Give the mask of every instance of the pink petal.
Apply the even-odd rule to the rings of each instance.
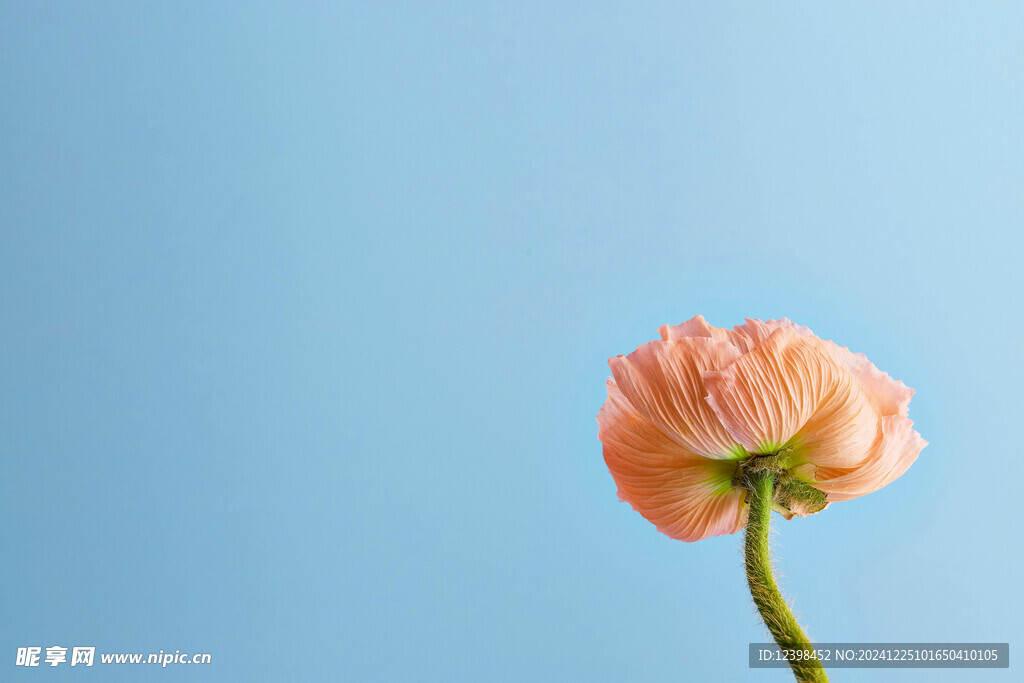
[[[699,314],[687,321],[677,326],[662,325],[659,330],[663,341],[675,340],[696,337],[703,337],[722,342],[728,342],[745,351],[745,346],[739,346],[743,341],[738,339],[738,334],[732,330],[712,326]]]
[[[704,398],[707,394],[703,379],[704,372],[727,366],[740,354],[731,344],[704,337],[691,337],[667,341],[655,341],[644,344],[631,354],[610,359],[609,364],[618,386],[634,408],[646,419],[689,452],[712,458],[730,459],[746,455],[727,431]]]
[[[735,533],[745,525],[745,492],[732,486],[736,462],[710,459],[688,452],[637,411],[613,381],[608,381],[608,398],[598,415],[599,436],[604,446],[605,461],[618,487],[619,496],[669,537],[685,541],[694,541],[713,536]]]
[[[830,340],[824,343],[836,363],[850,372],[860,383],[862,388],[880,415],[907,415],[909,403],[914,391],[875,367],[864,354],[854,354],[848,348],[839,346]],[[744,325],[734,328],[743,340],[747,340],[747,344],[740,343],[740,347],[745,353],[760,344],[776,329],[789,328],[804,336],[814,335],[810,329],[796,324],[785,318],[775,320],[762,321],[755,319],[747,319]]]
[[[902,416],[893,415],[882,417],[880,433],[868,457],[854,468],[818,468],[807,481],[827,494],[829,501],[844,501],[874,492],[901,476],[917,458],[920,452],[928,443],[912,427],[914,422]]]
[[[744,325],[736,326],[734,330],[739,340],[738,344],[742,351],[748,352],[766,340],[774,330],[785,328],[791,329],[803,336],[812,336],[813,332],[809,328],[798,325],[787,318],[764,320],[747,318]]]
[[[829,340],[825,344],[833,358],[841,366],[848,370],[860,383],[862,388],[880,415],[899,415],[906,417],[909,411],[909,403],[915,392],[901,381],[895,380],[872,364],[864,354],[852,353],[848,348],[839,346]]]
[[[820,466],[839,466],[857,463],[865,458],[877,434],[878,424],[877,415],[853,376],[834,362],[820,339],[812,335],[803,335],[791,326],[780,326],[755,348],[721,371],[709,371],[703,376],[710,395],[707,400],[732,436],[751,453],[774,453],[788,447],[797,461],[808,461]]]

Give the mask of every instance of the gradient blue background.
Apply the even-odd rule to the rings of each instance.
[[[826,641],[995,641],[1020,643],[1022,290],[1024,8],[1016,3],[850,3],[821,9],[813,3],[428,3],[4,3],[0,4],[0,458],[0,678],[201,681],[786,681],[789,672],[747,670],[746,643],[766,639],[745,589],[738,535],[688,545],[667,539],[617,498],[596,435],[609,356],[625,353],[699,311],[719,326],[785,315],[868,357],[917,390],[910,413],[930,445],[907,475],[882,491],[809,519],[777,523],[779,570],[811,637]],[[96,645],[99,650],[212,652],[212,667],[16,670],[18,645]],[[840,671],[835,681],[1011,681],[1020,674],[1010,671]]]

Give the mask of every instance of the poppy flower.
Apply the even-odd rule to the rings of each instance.
[[[875,367],[863,354],[856,354],[787,320],[749,320],[731,330],[712,326],[699,315],[680,325],[660,327],[661,339],[644,344],[628,355],[611,358],[606,400],[597,417],[604,459],[618,487],[619,496],[668,536],[687,542],[737,532],[747,524],[749,490],[743,482],[744,471],[769,455],[777,474],[772,506],[788,518],[816,513],[833,502],[849,500],[877,490],[901,476],[927,444],[914,429],[907,410],[914,391]]]

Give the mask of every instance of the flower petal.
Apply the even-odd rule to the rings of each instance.
[[[928,443],[912,427],[914,422],[902,416],[894,415],[881,418],[881,430],[868,458],[853,468],[817,468],[808,482],[826,494],[829,501],[844,501],[874,492],[903,475]]]
[[[708,402],[736,440],[752,453],[774,453],[786,448],[791,450],[795,463],[810,462],[820,466],[839,466],[856,464],[866,457],[878,431],[877,415],[852,375],[834,362],[820,339],[812,335],[802,335],[792,327],[779,327],[754,349],[737,360],[724,370],[705,372],[704,380],[709,393]]]
[[[881,371],[870,362],[865,355],[852,353],[847,347],[842,347],[831,341],[823,342],[837,364],[850,372],[860,383],[862,389],[881,415],[896,415],[907,416],[909,403],[914,391],[898,380],[894,380],[886,373]],[[790,328],[804,336],[810,336],[814,334],[809,328],[797,325],[785,317],[777,320],[762,321],[755,319],[747,319],[744,325],[734,328],[742,341],[738,343],[745,353],[763,342],[771,333],[780,328]]]
[[[732,330],[712,326],[700,314],[679,325],[672,326],[664,325],[658,329],[663,341],[697,337],[711,338],[715,341],[727,342],[732,344],[741,350],[746,350],[746,346],[742,346],[744,340],[738,339],[737,333]]]
[[[737,464],[730,461],[710,459],[688,452],[649,421],[635,409],[613,380],[608,381],[608,398],[598,415],[599,437],[603,443],[605,461],[618,487],[619,496],[666,535],[684,541],[694,541],[713,536],[735,533],[744,526],[746,518],[745,492],[731,485]]]
[[[731,344],[704,337],[693,337],[667,341],[655,341],[644,344],[631,354],[610,359],[609,364],[618,387],[638,412],[689,452],[712,458],[729,459],[746,456],[704,399],[707,393],[703,380],[704,372],[727,366],[740,355]]]
[[[839,365],[849,371],[859,382],[863,390],[881,416],[896,415],[907,417],[909,410],[909,403],[915,392],[901,381],[894,379],[871,363],[864,354],[851,352],[847,347],[841,347],[828,340],[825,344],[833,358]]]
[[[746,318],[744,324],[734,328],[738,340],[738,344],[742,351],[746,353],[755,348],[762,343],[777,329],[786,328],[793,330],[802,336],[813,336],[813,332],[808,327],[800,326],[786,318],[766,320],[752,319]]]

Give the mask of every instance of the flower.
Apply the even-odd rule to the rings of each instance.
[[[597,416],[605,461],[618,487],[619,496],[671,538],[687,541],[734,533],[745,526],[747,509],[744,469],[769,460],[780,473],[773,506],[788,518],[818,512],[832,502],[849,500],[877,490],[903,475],[926,444],[907,416],[913,390],[876,368],[863,354],[855,354],[787,320],[749,320],[731,330],[713,327],[699,315],[680,325],[660,327],[661,340],[648,342],[629,355],[611,358],[606,401]]]

